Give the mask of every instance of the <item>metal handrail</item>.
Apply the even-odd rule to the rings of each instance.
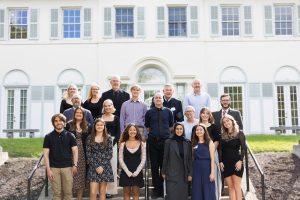
[[[149,175],[148,168],[149,170],[148,161],[148,143],[146,146],[146,156],[145,171],[145,184],[144,182],[145,186],[145,200],[149,200]]]
[[[37,163],[36,163],[34,167],[30,173],[27,179],[27,200],[30,200],[31,196],[31,181],[33,177],[33,176],[40,165],[41,162],[43,158],[43,154],[41,154],[39,158]]]
[[[249,145],[247,141],[246,142],[246,146],[247,148],[245,157],[246,167],[245,165],[246,171],[246,179],[247,191],[250,191],[249,182],[250,179],[249,174],[249,165],[248,152],[249,152],[253,160],[255,165],[259,172],[261,176],[261,180],[262,196],[262,200],[265,200],[265,178],[264,173],[256,158]]]

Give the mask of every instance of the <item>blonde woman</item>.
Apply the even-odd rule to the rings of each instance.
[[[113,194],[117,194],[117,143],[120,137],[120,121],[118,116],[114,115],[115,110],[116,110],[114,106],[112,100],[108,99],[103,102],[103,106],[101,119],[105,121],[107,129],[108,134],[113,137],[113,156],[111,160],[111,163],[114,175],[114,182],[108,184],[107,197],[107,198],[111,198]]]
[[[70,84],[68,87],[66,92],[64,93],[63,98],[60,105],[60,113],[62,113],[66,110],[73,107],[72,100],[73,95],[77,93],[78,93],[78,89],[76,85],[74,84]]]
[[[221,118],[222,131],[221,138],[219,146],[219,156],[220,168],[223,172],[224,178],[228,186],[230,200],[242,200],[241,185],[241,181],[244,169],[243,163],[243,159],[246,153],[245,136],[243,132],[239,130],[239,125],[238,127],[236,120],[230,115],[226,114]]]
[[[101,114],[100,110],[101,104],[100,87],[98,84],[94,83],[95,84],[92,84],[90,88],[88,93],[87,100],[84,102],[83,107],[86,109],[90,110],[93,117],[95,119]]]

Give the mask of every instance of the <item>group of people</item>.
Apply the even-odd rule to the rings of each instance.
[[[219,111],[211,112],[210,107],[211,101],[209,95],[201,90],[201,83],[198,79],[192,82],[193,92],[184,99],[183,106],[181,101],[173,97],[174,89],[172,84],[165,84],[162,92],[155,92],[151,107],[147,110],[147,105],[140,100],[141,87],[135,84],[130,87],[131,95],[120,89],[121,80],[117,74],[110,79],[111,89],[100,94],[100,86],[94,83],[90,88],[87,99],[84,103],[75,84],[71,84],[68,88],[60,106],[60,113],[53,115],[51,120],[54,130],[45,136],[43,150],[47,174],[52,186],[54,199],[71,199],[73,193],[77,193],[77,199],[82,199],[84,191],[89,183],[90,199],[96,199],[98,193],[101,200],[108,198],[117,193],[118,178],[119,176],[119,186],[123,187],[123,198],[127,200],[131,197],[135,200],[139,199],[139,189],[145,186],[142,171],[149,155],[151,168],[153,190],[151,194],[152,200],[162,196],[169,200],[186,200],[190,194],[193,200],[219,200],[225,180],[228,186],[230,200],[242,200],[241,187],[241,178],[243,174],[243,160],[246,149],[241,116],[239,112],[230,108],[230,96],[226,94],[221,95],[220,102],[222,107]],[[118,164],[122,170],[118,177]]]

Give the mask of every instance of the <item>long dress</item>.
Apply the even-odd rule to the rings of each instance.
[[[86,180],[86,162],[84,148],[82,139],[83,133],[81,132],[76,132],[76,139],[78,150],[78,164],[77,173],[73,178],[73,191],[75,191],[79,189],[83,189],[85,188]]]
[[[223,162],[224,166],[224,173],[223,171],[224,178],[234,175],[239,176],[237,177],[242,177],[244,169],[243,165],[241,169],[242,170],[236,171],[235,169],[235,165],[240,159],[242,162],[246,152],[245,138],[244,134],[241,130],[237,135],[231,138],[226,139],[222,138],[221,139],[219,147],[219,152],[220,162]]]
[[[215,184],[216,198],[217,200],[221,198],[222,182],[221,177],[221,173],[219,163],[219,158],[218,151],[215,151]],[[220,135],[217,130],[217,128],[215,124],[211,124],[208,128],[207,126],[207,130],[209,134],[209,135],[213,141],[214,142],[220,142]]]
[[[202,144],[198,143],[196,147],[194,147],[194,155],[193,168],[192,189],[192,200],[216,200],[215,187],[215,183],[210,181],[209,177],[211,172],[211,161],[210,157],[209,148],[207,144],[202,143]]]
[[[128,187],[137,186],[141,188],[145,186],[144,185],[143,174],[142,169],[145,163],[146,157],[146,150],[145,145],[140,144],[136,149],[128,149],[126,145],[126,144],[123,143],[120,147],[120,151],[119,149],[120,155],[119,154],[120,163],[122,170],[120,176],[120,181],[119,185],[122,187]],[[139,172],[137,176],[135,177],[128,177],[126,172],[128,171],[134,173],[135,171]]]
[[[103,143],[101,143],[91,142],[91,137],[90,135],[87,139],[86,150],[87,157],[87,161],[89,166],[88,168],[87,179],[90,182],[98,182],[96,183],[105,182],[113,182],[114,180],[111,164],[110,159],[111,161],[112,155],[112,140],[110,136],[108,139],[107,144],[105,147]],[[95,169],[99,167],[100,166],[102,166],[104,170],[102,174],[98,174]]]

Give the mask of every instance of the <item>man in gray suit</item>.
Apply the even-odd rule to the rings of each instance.
[[[67,121],[67,122],[73,119],[74,112],[77,107],[81,106],[81,96],[78,94],[74,94],[71,100],[72,101],[73,107],[68,109],[63,112],[63,115],[66,117]],[[91,125],[93,125],[94,121],[93,117],[90,111],[86,109],[84,109],[85,113],[85,115],[87,122]]]
[[[212,114],[214,118],[217,129],[221,135],[221,118],[226,114],[233,116],[239,126],[239,130],[243,130],[243,124],[241,115],[239,111],[234,109],[230,108],[231,103],[231,99],[229,94],[222,94],[220,97],[221,110],[213,112]]]

